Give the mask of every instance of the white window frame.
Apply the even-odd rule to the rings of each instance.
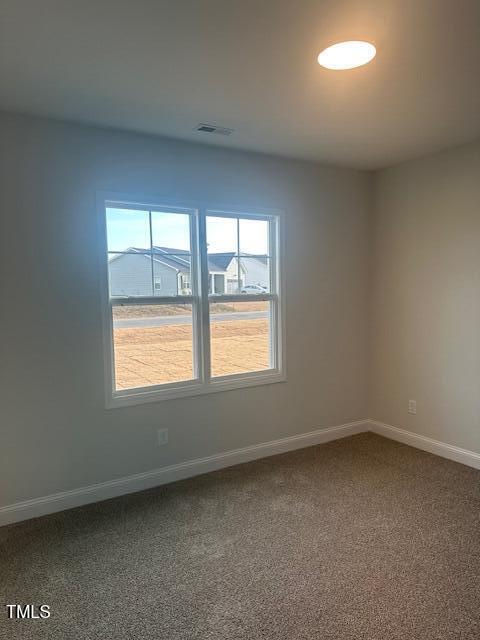
[[[252,208],[247,211],[226,207],[173,202],[163,198],[144,199],[117,194],[98,194],[97,198],[100,223],[101,255],[101,292],[103,312],[103,320],[106,408],[122,407],[171,399],[212,393],[286,381],[285,350],[285,302],[283,268],[282,221],[283,215],[281,211]],[[108,257],[106,211],[107,207],[139,209],[190,214],[191,272],[191,295],[110,298],[109,291]],[[113,328],[113,306],[183,304],[190,304],[192,310],[193,360],[194,377],[190,380],[119,390],[115,390],[115,374]],[[206,238],[206,216],[259,219],[269,221],[270,293],[260,294],[208,294],[209,277]],[[270,305],[270,354],[271,368],[254,372],[235,374],[212,378],[210,370],[210,323],[209,306],[211,302],[245,302],[250,301],[268,301]]]

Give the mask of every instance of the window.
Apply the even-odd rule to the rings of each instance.
[[[190,275],[182,274],[180,277],[180,287],[181,289],[183,294],[187,295],[191,294],[191,292]]]
[[[107,404],[112,407],[280,381],[284,379],[282,344],[283,329],[280,289],[279,214],[240,213],[105,200],[103,208],[106,224],[105,312]]]

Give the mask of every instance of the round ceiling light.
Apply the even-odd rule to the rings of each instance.
[[[348,41],[337,43],[325,49],[319,54],[318,59],[319,64],[327,69],[338,70],[343,70],[355,68],[369,63],[376,56],[376,49],[374,45],[365,41]]]

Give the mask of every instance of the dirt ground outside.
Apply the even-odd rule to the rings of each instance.
[[[192,331],[191,325],[173,324],[156,327],[134,328],[114,328],[116,390],[191,379],[193,375]],[[261,370],[269,367],[269,323],[268,318],[246,320],[216,321],[211,322],[211,349],[212,375],[217,376]],[[250,311],[265,310],[265,307],[248,309]],[[132,317],[120,314],[115,317]],[[266,304],[253,302],[253,305]],[[241,311],[247,311],[243,306]]]
[[[136,305],[114,306],[114,319],[143,318],[150,317],[183,315],[190,312],[191,305],[182,304],[176,305]],[[266,311],[268,303],[252,301],[247,302],[233,303],[211,303],[210,308],[211,314],[231,312],[245,312]]]

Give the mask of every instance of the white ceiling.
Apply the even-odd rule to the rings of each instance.
[[[192,140],[365,168],[377,168],[474,139],[480,135],[480,0],[0,0],[0,108],[177,137]],[[377,45],[377,59],[363,68],[339,72],[322,69],[315,60],[320,50],[335,41],[366,38]],[[192,131],[202,121],[236,129],[229,138]]]

